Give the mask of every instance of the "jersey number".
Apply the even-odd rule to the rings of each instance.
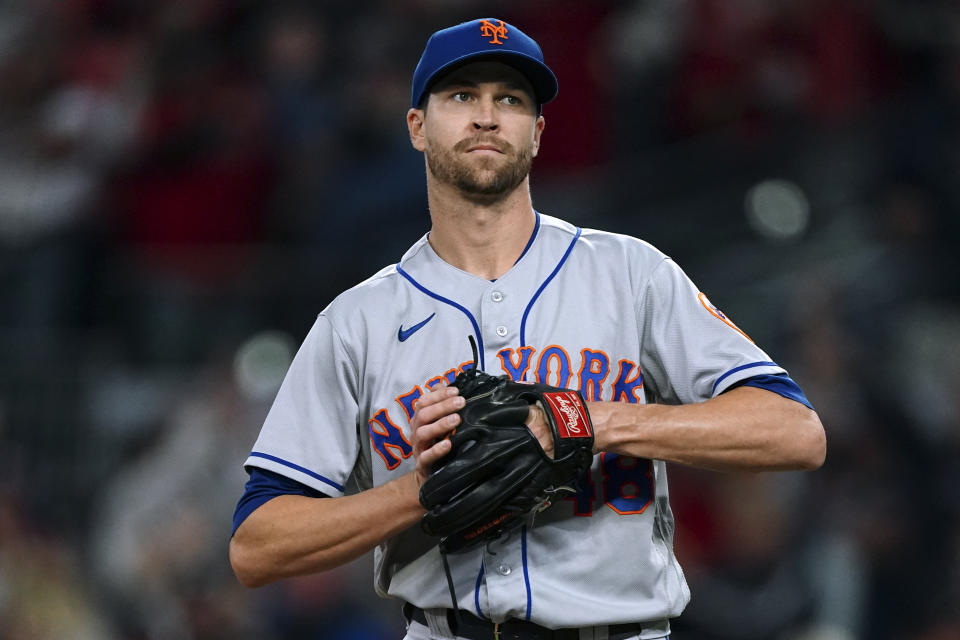
[[[624,456],[603,452],[601,456],[601,468],[603,480],[603,494],[605,504],[619,514],[624,515],[642,513],[653,500],[653,468],[651,460]],[[592,516],[596,492],[592,474],[588,468],[580,480],[580,490],[572,496],[566,498],[574,503],[574,513],[578,516]]]

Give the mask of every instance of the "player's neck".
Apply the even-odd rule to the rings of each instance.
[[[530,196],[528,179],[502,199],[492,202],[480,203],[465,199],[452,188],[428,188],[428,195],[432,224],[429,240],[434,250],[446,262],[464,271],[489,280],[499,278],[511,268],[524,249],[535,226],[535,217]]]

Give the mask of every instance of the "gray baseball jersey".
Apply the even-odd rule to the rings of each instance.
[[[579,228],[538,213],[536,228],[519,261],[502,277],[492,282],[459,270],[439,258],[424,236],[395,264],[337,297],[319,316],[295,358],[246,464],[283,474],[331,496],[342,496],[351,474],[363,490],[414,470],[410,424],[417,399],[433,385],[450,380],[473,360],[467,335],[478,337],[480,366],[484,371],[580,390],[586,399],[627,402],[692,403],[707,400],[746,377],[785,372],[711,304],[671,259],[643,241],[627,236]],[[449,557],[460,607],[495,622],[514,617],[554,628],[634,622],[652,622],[647,638],[663,637],[667,619],[679,615],[689,600],[689,590],[673,551],[674,520],[669,505],[665,462],[600,453],[580,491],[537,516],[534,522],[484,547]],[[426,608],[449,606],[450,597],[435,540],[413,527],[381,544],[375,551],[376,590]]]

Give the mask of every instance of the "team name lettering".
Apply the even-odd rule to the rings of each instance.
[[[524,346],[516,350],[516,352],[512,349],[504,349],[499,351],[497,355],[500,361],[501,369],[510,376],[513,381],[525,381],[531,362],[531,357],[534,352],[534,348],[529,346]]]
[[[531,346],[501,349],[497,354],[501,370],[517,382],[536,382],[569,389],[578,389],[586,401],[608,400],[631,403],[639,403],[643,390],[643,374],[637,363],[627,359],[618,360],[616,366],[612,366],[613,361],[603,350],[584,348],[579,353],[579,362],[574,362],[568,352],[558,345],[550,345],[539,350]],[[402,414],[406,419],[406,429],[400,427],[391,418],[387,407],[378,408],[367,422],[371,445],[389,470],[397,469],[403,460],[412,457],[413,449],[405,434],[413,417],[417,402],[424,393],[440,383],[451,384],[459,372],[474,366],[472,362],[465,362],[400,393],[395,399],[398,406],[392,409],[395,415]],[[557,397],[556,414],[558,421],[562,421],[571,437],[582,437],[587,419],[579,417],[577,405],[570,399]],[[613,369],[618,372],[612,383],[607,382]],[[492,368],[489,373],[497,374]]]
[[[640,402],[643,389],[642,371],[636,363],[628,359],[620,359],[617,364],[617,375],[612,385],[607,382],[611,368],[612,359],[604,351],[585,348],[580,351],[580,359],[575,387],[570,385],[574,364],[566,350],[554,344],[541,350],[538,356],[534,347],[506,348],[497,353],[502,371],[516,381],[526,380],[532,362],[536,359],[536,366],[533,373],[536,382],[567,388],[577,388],[588,402],[606,400],[634,403]]]
[[[586,400],[591,401],[597,401],[601,400],[603,384],[610,370],[610,358],[606,353],[597,350],[583,349],[581,353],[581,366],[579,372],[580,390]]]
[[[400,465],[402,459],[409,458],[413,452],[413,447],[407,440],[402,430],[390,420],[386,410],[380,410],[368,421],[368,429],[373,450],[379,454],[388,469],[394,469]]]

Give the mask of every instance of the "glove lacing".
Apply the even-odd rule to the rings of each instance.
[[[457,597],[447,555],[444,540],[440,541],[439,549],[453,609],[455,626],[459,627],[461,622]],[[477,344],[473,335],[468,335],[468,339],[471,347],[473,358],[473,368],[462,372],[464,382],[471,382],[479,374],[479,354]],[[456,633],[456,629],[451,630]]]

